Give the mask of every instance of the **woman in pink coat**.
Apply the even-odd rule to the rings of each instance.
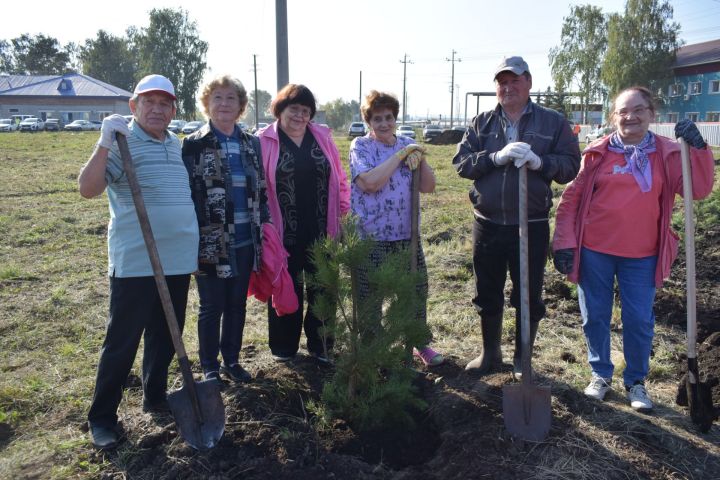
[[[612,120],[617,131],[590,144],[583,154],[583,162],[578,176],[565,190],[558,206],[553,244],[555,267],[578,285],[578,295],[592,378],[583,393],[601,401],[610,388],[614,369],[610,355],[610,320],[612,312],[615,280],[618,284],[622,306],[623,349],[626,366],[622,376],[631,408],[647,411],[654,407],[643,383],[648,373],[654,330],[653,304],[656,290],[669,275],[671,265],[677,254],[678,236],[671,230],[671,215],[676,193],[682,195],[682,172],[679,145],[673,141],[649,131],[649,124],[655,118],[656,108],[651,92],[643,87],[631,87],[621,92],[612,104]],[[705,198],[712,190],[714,164],[712,154],[694,123],[684,119],[675,126],[675,136],[684,138],[691,148],[693,199]]]
[[[277,121],[257,133],[260,139],[264,167],[266,175],[268,201],[271,218],[288,253],[288,269],[292,277],[299,304],[297,311],[280,317],[273,308],[269,307],[269,346],[276,362],[292,360],[298,351],[301,333],[304,327],[308,352],[322,362],[328,362],[328,354],[333,345],[333,338],[322,334],[323,322],[311,311],[317,292],[305,284],[305,275],[312,275],[316,270],[310,257],[309,247],[317,240],[326,237],[335,237],[340,232],[340,218],[349,211],[349,188],[338,150],[333,140],[331,129],[311,123],[316,111],[316,101],[311,91],[303,85],[289,84],[282,89],[272,103],[271,108]],[[304,297],[308,304],[307,312],[303,312]]]

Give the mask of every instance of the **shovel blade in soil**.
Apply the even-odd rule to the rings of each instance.
[[[713,404],[712,393],[711,387],[704,382],[701,382],[699,378],[697,358],[688,357],[688,371],[686,377],[686,390],[689,409],[692,422],[697,425],[699,430],[703,433],[707,433],[712,426],[713,422],[718,416]]]
[[[503,385],[503,415],[506,428],[510,434],[528,441],[542,441],[548,436],[551,423],[551,396],[550,387],[546,386],[522,385]]]
[[[225,410],[217,381],[209,380],[194,383],[201,418],[199,418],[194,408],[190,392],[187,386],[168,394],[168,402],[175,419],[176,425],[181,436],[189,445],[197,450],[206,450],[214,447],[223,435],[225,424]]]

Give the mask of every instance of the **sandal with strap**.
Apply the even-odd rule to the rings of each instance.
[[[444,359],[442,355],[434,350],[430,347],[425,347],[421,349],[413,348],[413,354],[417,357],[423,362],[425,366],[437,366],[443,363]]]

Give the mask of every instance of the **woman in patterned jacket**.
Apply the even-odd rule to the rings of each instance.
[[[199,269],[196,278],[200,301],[198,324],[199,356],[205,379],[213,379],[219,382],[221,372],[233,382],[248,382],[252,377],[239,363],[246,312],[246,299],[251,272],[259,270],[262,251],[262,224],[269,221],[266,188],[259,141],[253,136],[242,131],[236,123],[245,111],[249,99],[241,81],[226,74],[211,81],[202,89],[201,102],[210,121],[183,141],[182,154],[190,178],[192,194],[200,230]],[[220,352],[223,360],[222,366],[217,358]]]

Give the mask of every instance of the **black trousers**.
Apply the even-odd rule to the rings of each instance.
[[[512,283],[510,302],[519,314],[520,308],[519,258],[519,230],[517,225],[502,225],[476,218],[473,227],[473,263],[476,288],[476,294],[472,301],[477,311],[482,315],[496,315],[502,312],[504,304],[504,286],[509,269]],[[530,302],[530,322],[538,322],[545,316],[545,308],[542,296],[544,269],[547,257],[549,242],[549,224],[547,220],[529,221],[528,230],[529,292]]]
[[[136,277],[124,278],[110,277],[110,311],[105,339],[101,350],[93,398],[88,417],[90,425],[112,428],[117,424],[117,412],[126,380],[130,372],[142,337],[144,341],[142,379],[144,402],[152,405],[166,399],[168,367],[175,353],[156,285],[153,277]],[[181,332],[184,325],[190,274],[166,276],[167,283]]]
[[[315,314],[312,310],[312,306],[318,293],[316,289],[305,282],[305,276],[314,274],[316,270],[310,255],[309,246],[303,245],[288,248],[288,270],[293,281],[294,289],[298,299],[299,309],[289,315],[279,316],[268,302],[269,346],[273,355],[292,356],[296,354],[299,348],[300,338],[304,327],[308,351],[312,353],[321,354],[325,352],[322,329],[325,325]],[[325,346],[328,352],[332,349],[334,342],[332,337],[326,335]],[[304,310],[304,303],[307,299],[307,310]]]

